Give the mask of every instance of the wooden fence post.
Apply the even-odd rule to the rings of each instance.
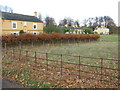
[[[68,44],[70,44],[69,38],[68,40]]]
[[[43,47],[44,45],[44,40],[43,42]]]
[[[35,50],[35,57],[34,55],[35,59],[35,65],[37,65],[37,61],[36,52]]]
[[[19,50],[19,62],[21,58],[21,50]]]
[[[28,51],[26,51],[26,59],[28,56]]]
[[[48,69],[48,53],[46,53],[46,61],[47,71]]]
[[[80,63],[81,65],[80,60],[80,55],[79,58],[79,80],[80,78]]]
[[[12,53],[13,61],[14,59],[14,47]]]
[[[119,72],[118,79],[118,88],[120,88],[120,75],[119,77],[120,73],[120,60],[118,60],[118,74]]]
[[[75,37],[74,39],[74,43],[76,43]]]
[[[28,51],[26,51],[26,61],[28,56]],[[25,62],[25,61],[24,60],[24,62]]]
[[[7,51],[6,44],[5,42],[5,57],[7,55]]]
[[[19,41],[19,47],[21,50],[21,41]]]
[[[102,77],[103,65],[103,58],[101,58],[101,78],[100,79],[102,84],[103,79],[102,81]]]
[[[63,64],[62,59],[62,53],[61,56],[61,76],[62,74],[62,62]]]
[[[33,41],[31,42],[32,44],[32,48],[34,46]]]
[[[6,42],[5,44],[5,51],[6,49]]]
[[[61,47],[62,45],[62,39],[60,40],[61,42]]]

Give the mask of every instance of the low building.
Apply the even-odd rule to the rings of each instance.
[[[43,21],[39,20],[37,17],[37,12],[34,12],[34,16],[25,15],[19,14],[14,13],[2,12],[2,19],[1,17],[2,23],[2,35],[7,35],[12,34],[19,35],[19,33],[21,30],[25,32],[25,33],[29,33],[36,34],[43,33]]]
[[[70,33],[73,34],[82,34],[85,29],[78,27],[65,26],[59,26],[59,28],[69,29],[71,31],[65,33],[68,34]]]
[[[99,27],[96,27],[94,31],[94,33],[100,34],[103,35],[101,34],[105,35],[109,35],[109,29],[103,26]]]

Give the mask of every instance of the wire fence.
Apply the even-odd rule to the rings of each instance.
[[[51,45],[49,44],[54,45],[58,45],[56,44],[60,45],[65,44],[70,44],[77,43],[75,44],[84,43],[98,42],[100,41],[100,39],[94,40],[87,39],[85,40],[78,40],[74,39],[68,40],[70,39],[66,40],[62,40],[50,41],[51,40],[47,41],[31,41],[27,42],[19,41],[16,42],[14,41],[10,43],[11,42],[4,42],[3,40],[2,44],[2,48],[3,46],[5,49],[14,48],[15,47],[20,48],[18,49],[29,47],[27,46],[31,47],[43,45],[43,46],[48,44]]]
[[[31,62],[31,65],[36,66],[34,67],[42,68],[38,66],[40,65],[44,65],[45,70],[48,71],[52,71],[59,72],[60,76],[69,75],[74,75],[78,77],[79,79],[83,78],[95,80],[100,82],[101,83],[108,83],[113,84],[117,86],[120,86],[120,79],[119,75],[120,71],[118,67],[120,60],[115,59],[99,58],[93,57],[81,56],[77,56],[65,54],[60,54],[46,53],[33,51],[29,50],[21,49],[11,49],[9,50],[3,50],[3,58],[8,57],[13,59],[10,60],[16,60],[26,62]],[[70,71],[66,73],[67,70],[69,70]]]

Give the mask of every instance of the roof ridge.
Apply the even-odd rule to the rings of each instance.
[[[40,22],[44,23],[43,22],[43,21],[34,16],[27,15],[15,13],[3,12],[2,11],[2,15],[3,19],[14,20],[27,21]]]
[[[2,10],[2,13],[13,14],[19,15],[28,16],[35,17],[35,16],[22,14],[16,13],[4,12]]]

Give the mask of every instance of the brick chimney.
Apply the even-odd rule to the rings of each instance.
[[[36,18],[37,16],[37,12],[35,10],[34,15]]]

